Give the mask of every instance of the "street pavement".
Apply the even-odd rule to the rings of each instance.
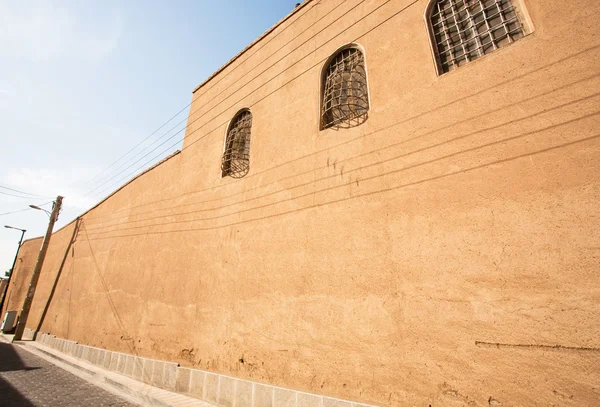
[[[125,407],[135,407],[136,405],[128,402],[30,353],[16,345],[0,342],[0,407],[98,407],[102,406]]]

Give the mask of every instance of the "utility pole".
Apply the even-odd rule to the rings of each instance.
[[[23,335],[27,320],[35,293],[39,277],[52,234],[53,228],[58,216],[61,206],[63,197],[58,195],[54,202],[53,209],[51,213],[48,226],[38,257],[37,261],[32,274],[31,280],[15,332],[14,340],[21,340]]]
[[[12,266],[10,270],[10,273],[8,277],[7,285],[4,292],[2,293],[2,297],[0,300],[0,312],[2,311],[7,293],[10,286],[10,282],[14,273],[14,270],[18,256],[19,251],[22,244],[23,238],[26,231],[27,230],[17,228],[10,226],[6,225],[5,228],[18,230],[21,231],[21,236]]]

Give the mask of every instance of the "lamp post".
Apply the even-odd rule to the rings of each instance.
[[[8,281],[5,289],[0,300],[0,313],[2,310],[4,305],[6,294],[10,285],[10,283],[14,270],[18,256],[18,255],[23,239],[23,238],[26,231],[27,230],[14,227],[5,224],[5,228],[17,230],[21,231],[21,236],[17,249],[13,263],[8,277]]]
[[[14,340],[21,340],[25,329],[25,327],[32,303],[36,289],[39,276],[50,241],[54,225],[57,219],[62,204],[63,196],[58,196],[54,202],[52,211],[49,215],[49,222],[48,226],[32,275],[27,295],[24,301],[15,332]],[[48,215],[48,211],[45,210],[34,205],[30,205],[31,208],[45,211]]]
[[[30,208],[43,211],[50,217],[51,215],[52,214],[48,211],[38,206],[34,205],[29,205]]]

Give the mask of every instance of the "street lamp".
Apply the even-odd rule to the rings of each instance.
[[[22,233],[26,232],[26,230],[14,227],[7,225],[4,226],[4,227],[9,229],[13,229],[18,230],[24,232]]]
[[[8,290],[10,283],[14,270],[15,265],[18,257],[19,250],[21,246],[23,239],[23,238],[26,231],[27,230],[14,227],[7,225],[3,226],[8,229],[12,229],[22,231],[21,236],[17,249],[13,263],[12,268],[11,266],[10,272],[5,290],[1,295],[0,304],[0,312],[2,311],[5,299],[5,296]]]
[[[29,205],[30,208],[43,211],[49,216],[51,216],[51,213],[48,211],[38,206],[34,205]]]

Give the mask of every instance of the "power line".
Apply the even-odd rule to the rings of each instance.
[[[332,24],[340,20],[340,19],[356,9],[367,0],[361,0],[334,20],[315,33],[310,37],[256,75],[228,95],[194,120],[191,124],[203,117],[209,112],[213,110],[218,106],[252,82],[287,57],[291,55],[297,50],[321,33],[330,28]],[[214,116],[210,121],[214,119],[231,107],[242,100],[250,94],[261,88],[303,60],[338,36],[354,26],[390,2],[392,0],[387,0],[381,4],[334,36],[317,47],[313,49],[307,54],[277,74],[245,96],[241,98],[222,112]],[[236,82],[240,80],[257,67],[258,65],[251,69],[245,74],[240,77]],[[223,91],[215,96],[220,96],[225,92]],[[198,112],[199,108],[191,114]]]
[[[250,95],[266,85],[309,56],[317,49],[322,47],[366,18],[371,15],[391,1],[387,0],[386,1],[322,44],[265,82],[213,117],[205,122],[205,124],[190,132],[188,136],[200,130],[207,124]],[[308,41],[307,40],[274,63],[248,82],[243,85],[220,102],[204,113],[190,122],[183,128],[170,137],[170,139],[185,130],[194,123],[242,88],[282,60]],[[185,136],[179,140],[132,172],[126,175],[99,192],[98,194],[102,193],[116,184],[120,182],[136,172],[184,140]],[[324,62],[327,58],[325,58],[293,78],[264,97],[247,107],[251,107],[255,105],[320,64]],[[382,22],[353,40],[355,41],[391,19],[419,1],[415,0]],[[187,145],[187,146],[180,151],[183,151],[210,134],[228,122],[228,120],[223,123],[219,124],[216,128],[210,131],[203,136]],[[336,19],[336,21],[353,10],[366,0],[362,0],[341,16]],[[148,153],[146,156],[155,151],[161,146],[159,145]],[[116,174],[113,179],[124,172],[128,168]],[[325,28],[315,34],[317,35],[329,26],[328,24]],[[190,113],[190,117],[200,109]],[[98,187],[87,193],[89,194],[100,187]],[[136,163],[127,167],[129,168]]]
[[[419,180],[406,182],[406,183],[342,197],[324,202],[311,204],[304,207],[298,208],[239,221],[213,226],[157,231],[145,231],[142,233],[96,237],[101,234],[110,232],[97,232],[91,240],[101,240],[140,236],[167,234],[186,232],[215,230],[256,221],[282,216],[307,210],[318,207],[334,204],[381,193],[383,193],[442,179],[452,176],[482,169],[495,164],[503,163],[527,157],[531,157],[532,154],[538,154],[563,148],[588,141],[600,139],[600,134],[596,134],[591,136],[538,150],[485,163],[439,175],[433,176]],[[404,167],[387,173],[380,174],[366,178],[367,181],[406,170]],[[314,195],[314,191],[307,194],[286,199],[277,203],[291,201]],[[352,182],[328,188],[319,192],[347,186],[355,182]],[[171,222],[163,224],[149,225],[145,227],[164,226],[183,222]],[[112,232],[117,232],[122,230],[116,230]],[[260,207],[255,209],[264,209]]]
[[[0,216],[3,216],[18,213],[30,210],[33,208],[27,208],[20,210],[16,211],[1,213]]]
[[[29,196],[23,196],[7,193],[0,191],[0,194],[3,195],[14,197],[31,200],[36,198]]]
[[[179,130],[179,131],[172,135],[146,154],[116,174],[112,177],[106,180],[97,186],[93,189],[87,192],[84,196],[87,196],[108,183],[117,177],[125,171],[145,158],[149,155],[154,151],[179,134],[183,130]],[[142,152],[146,150],[144,149],[139,153],[135,155],[132,159],[136,157]],[[182,141],[180,140],[173,145],[169,147],[169,149],[180,142]],[[155,159],[153,159],[143,164],[143,166]],[[153,144],[161,138],[155,140]],[[118,167],[121,168],[122,166]]]
[[[457,99],[411,117],[381,129],[365,134],[364,136],[370,135],[376,133],[380,130],[382,131],[398,125],[424,116],[434,112],[439,109],[458,103],[475,96],[483,94],[494,88],[509,84],[515,81],[526,77],[544,69],[548,69],[553,66],[571,59],[596,49],[600,46],[594,46],[573,54],[567,57],[558,59],[540,68],[523,73],[489,87],[468,95],[463,96]],[[180,198],[187,195],[196,194],[226,187],[230,184],[221,184],[200,190],[194,191],[155,201],[148,202],[131,207],[123,208],[112,213],[113,214],[123,211]],[[257,176],[286,164],[321,153],[326,150],[320,150],[310,154],[295,158],[285,163],[281,163],[265,169],[261,171],[250,174],[246,179],[254,176]],[[547,94],[594,78],[599,75],[595,74],[578,80],[569,84],[554,89],[550,92],[545,93],[521,100],[523,102],[534,99]],[[338,147],[347,143],[353,141],[363,138],[363,136],[358,137],[344,142],[333,147]],[[97,219],[104,218],[107,216],[101,216],[97,217],[92,217],[87,219]],[[502,108],[488,112],[490,113],[499,110]]]
[[[121,160],[149,139],[155,134],[163,128],[176,117],[180,114],[186,109],[191,106],[192,102],[190,102],[168,120],[165,122],[148,136],[141,141],[120,157],[108,166],[93,177],[88,183],[92,183],[96,178],[103,174]]]
[[[22,212],[34,209],[32,208],[26,208],[20,210],[9,212],[1,213],[0,216],[8,215]],[[53,202],[54,201],[50,201],[40,204],[36,205],[39,207],[41,207]]]
[[[330,23],[303,42],[285,55],[277,60],[277,61],[252,78],[250,81],[243,85],[233,92],[220,102],[215,105],[201,115],[190,122],[184,127],[186,128],[181,129],[171,136],[169,139],[173,139],[172,138],[186,129],[191,125],[203,117],[215,108],[224,101],[232,96],[239,91],[245,86],[261,75],[291,54],[312,39],[325,30],[330,27]],[[235,81],[237,82],[263,63],[263,62],[283,49],[283,46],[264,59],[259,63],[248,71],[248,72]],[[121,174],[129,168],[135,164],[134,163],[118,173],[110,179],[105,181],[104,183],[96,187],[92,190],[87,192],[85,195],[86,196],[93,192],[117,176]],[[333,22],[337,21],[347,14],[354,10],[360,5],[367,0],[360,0],[359,2],[340,16],[336,18]],[[157,139],[158,140],[165,136],[177,126],[182,124],[188,120],[187,116],[186,118],[180,121],[170,130]],[[312,27],[321,21],[322,19],[317,21],[310,26],[287,43],[288,44],[292,41],[297,38]],[[268,82],[284,73],[287,70],[296,65],[300,61],[297,61],[272,78]],[[153,152],[157,150],[160,146],[164,145],[164,142],[158,146],[153,149],[147,154],[142,158],[146,157]],[[192,117],[193,115],[204,107],[204,104],[197,109],[189,114],[189,117]],[[326,14],[327,15],[332,12],[345,2],[341,2],[335,7]],[[169,149],[180,143],[183,139],[173,144]],[[219,96],[225,92],[225,89],[215,96],[215,97]],[[375,11],[382,7],[380,6],[368,14],[371,14]],[[382,5],[385,5],[392,0],[388,0]],[[310,53],[304,56],[301,60],[305,59]],[[351,25],[354,26],[358,21]],[[140,161],[139,159],[136,163]],[[99,191],[103,192],[104,190]],[[267,84],[265,83],[263,86]],[[118,167],[121,168],[122,166]]]
[[[504,123],[487,127],[438,143],[410,152],[403,152],[400,156],[396,156],[369,164],[364,165],[345,171],[344,175],[376,166],[409,155],[470,137],[479,133],[496,129],[515,123],[529,120],[533,117],[542,115],[577,103],[599,97],[600,92],[589,96],[545,109],[537,113],[514,120],[510,120]],[[338,173],[327,175],[318,179],[311,179],[304,183],[273,191],[247,199],[228,204],[210,208],[147,217],[122,223],[118,222],[113,224],[97,226],[92,229],[96,230],[124,226],[124,225],[175,216],[181,216],[204,212],[212,212],[257,200],[284,192],[289,192],[295,189],[304,187],[327,179],[339,177]],[[494,145],[518,138],[548,130],[557,127],[583,120],[598,115],[600,111],[589,114],[556,124],[538,129],[480,146],[473,147],[473,151],[490,145]],[[349,158],[340,162],[356,159],[369,154],[373,154],[383,150],[388,150],[390,146],[386,146]],[[229,216],[261,208],[260,206],[224,214],[220,214],[217,218]],[[146,225],[134,227],[102,231],[96,233],[108,233],[112,231],[133,229],[156,225]],[[210,220],[212,217],[181,221],[176,221],[171,223],[184,223],[190,221]],[[262,206],[268,206],[299,198],[293,197],[288,199],[267,204]],[[335,186],[312,192],[321,192],[340,186]],[[450,158],[458,153],[451,153],[441,158]],[[395,143],[396,147],[413,139]],[[148,215],[159,210],[155,210],[146,212]],[[361,178],[361,182],[370,178]],[[429,133],[415,137],[420,138]],[[438,129],[431,132],[437,132],[442,129]],[[370,134],[382,131],[378,130]],[[433,161],[439,160],[439,156]],[[393,169],[390,173],[397,171]],[[206,203],[205,201],[196,204]],[[326,166],[319,169],[328,168]],[[427,160],[424,164],[429,163]],[[229,197],[221,197],[225,199]]]
[[[0,185],[0,188],[11,191],[16,192],[20,194],[27,195],[31,195],[32,197],[45,198],[50,198],[50,196],[45,196],[34,194],[29,193],[15,189]]]
[[[279,204],[296,201],[311,196],[332,190],[347,187],[357,181],[350,181],[350,182],[328,187],[315,191],[311,191],[304,194],[283,199],[279,201],[245,209],[235,212],[209,217],[167,222],[108,230],[92,232],[96,236],[136,229],[151,228],[176,224],[182,224],[220,219],[253,211],[266,209]],[[431,163],[439,160],[438,159],[420,163],[364,178],[361,182],[374,180],[386,176],[391,175],[417,167]],[[487,147],[522,137],[522,135],[505,139],[451,154],[451,156]],[[561,146],[571,145],[581,142],[599,138],[600,134],[596,134],[585,138],[565,143]],[[442,178],[450,175],[463,173],[472,169],[468,169],[462,170],[460,169],[448,174],[443,174],[431,178]],[[358,194],[339,199],[342,201],[349,199],[371,194],[367,192],[366,194]],[[537,152],[529,152],[516,157],[528,157]],[[305,209],[330,203],[329,201],[321,204],[308,205]],[[214,229],[222,227],[231,226],[226,224],[207,228],[206,229]],[[474,166],[473,168],[482,168],[491,163]],[[551,150],[558,146],[552,146],[540,151]],[[512,159],[510,158],[499,160],[500,162]],[[396,188],[392,187],[383,190],[391,190]],[[154,234],[149,231],[143,234]],[[122,237],[117,235],[107,237]],[[444,156],[439,159],[444,159],[448,156]],[[410,182],[406,185],[414,184]],[[490,164],[497,163],[495,161]]]
[[[100,176],[136,149],[160,130],[186,109],[192,105],[193,101],[200,97],[199,95],[189,103],[152,133],[99,173],[94,176],[88,183],[89,185]],[[259,47],[252,54],[248,55],[244,62],[249,59],[268,44],[285,31],[318,4],[320,4],[320,1],[318,1],[283,29],[279,32],[272,36]],[[130,160],[134,158],[168,134],[187,119],[187,118],[179,122],[171,129],[159,137],[152,143],[133,156]],[[217,81],[212,83],[211,87],[206,90],[205,93],[209,91],[217,85],[221,81],[242,65],[244,63],[240,63],[231,70],[220,77]],[[286,45],[301,35],[312,27],[316,22],[289,41]],[[342,0],[338,5],[328,12],[325,16],[332,12],[344,3]],[[279,49],[266,58],[269,58],[280,50]],[[115,169],[116,170],[120,169],[127,161]],[[85,194],[85,196],[94,191],[95,189]],[[260,65],[261,61],[257,66]],[[104,182],[110,181],[111,179]]]
[[[318,5],[322,3],[322,0],[317,1],[308,9],[302,14],[298,16],[295,20],[285,27],[279,32],[270,37],[269,39],[263,42],[261,46],[256,48],[253,53],[249,54],[245,60],[237,65],[227,72],[217,78],[216,77],[210,81],[210,85],[202,94],[197,96],[196,99],[203,96],[244,64],[248,60],[278,36],[284,32],[306,14]],[[289,44],[294,40],[317,24],[318,21],[310,25],[297,35],[291,39],[270,55],[267,57],[262,59],[260,63],[255,66],[249,71],[246,74],[250,72],[267,59],[274,55]],[[336,6],[320,17],[321,20],[326,17],[331,13],[344,4],[345,0],[341,0]]]
[[[125,217],[110,219],[109,222],[114,221],[118,221],[114,224],[121,224],[118,219],[128,219],[132,216],[139,216],[166,210],[170,210],[181,207],[198,205],[216,201],[220,201],[241,195],[245,195],[253,191],[262,189],[289,179],[308,174],[318,170],[326,169],[329,165],[325,165],[320,167],[315,167],[300,173],[296,172],[292,175],[280,178],[266,184],[250,188],[244,189],[244,191],[229,195],[197,202],[179,205],[132,214]],[[336,162],[339,164],[345,163],[362,157],[368,155],[373,154],[390,149],[422,137],[445,130],[464,123],[470,122],[480,117],[488,115],[495,112],[502,111],[510,106],[502,106],[502,107],[485,112],[422,134],[409,139],[402,140],[391,144],[364,152],[354,156],[351,156]],[[383,128],[372,131],[333,147],[335,148],[350,142],[355,142],[367,137],[390,129],[406,122],[403,120],[387,126]],[[509,123],[513,123],[530,119],[535,116],[573,104],[588,99],[590,97],[576,100],[541,111],[537,113],[514,120]],[[526,101],[538,99],[549,94],[555,93],[560,89],[564,89],[582,81],[580,80],[573,83],[519,101],[520,104]],[[193,212],[203,212],[220,209],[239,204],[256,199],[263,198],[268,195],[260,195],[260,196],[239,201],[226,205],[218,207],[198,210]],[[503,123],[465,134],[461,138],[468,137],[483,131],[487,131],[504,126],[508,123]],[[273,191],[269,194],[272,194],[290,190],[290,186],[283,189]],[[272,169],[277,168],[297,160],[295,159],[288,162],[269,168]],[[126,223],[132,223],[154,218],[143,218],[145,219],[132,220]],[[214,188],[211,187],[200,191],[194,191],[194,193],[205,192]],[[187,214],[187,212],[164,215],[166,216]],[[584,79],[585,81],[600,75],[593,75]],[[112,224],[102,224],[102,228],[114,225]],[[324,150],[320,150],[316,153],[320,153]],[[332,147],[327,147],[328,151]],[[313,180],[311,182],[322,180]],[[599,95],[595,94],[592,97]]]

